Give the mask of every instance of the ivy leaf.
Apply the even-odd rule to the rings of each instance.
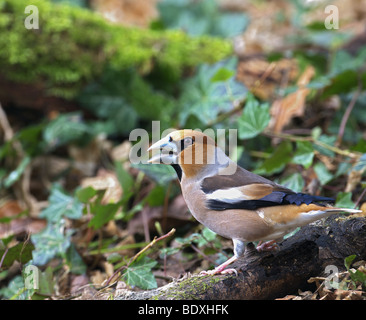
[[[58,255],[64,255],[66,251],[69,247],[71,243],[71,236],[73,232],[72,230],[68,230],[63,233],[64,227],[64,221],[53,223],[49,223],[46,228],[39,233],[31,235],[31,239],[34,244],[36,249],[33,252],[33,264],[38,265],[44,265],[53,258]]]
[[[207,34],[226,38],[235,36],[243,32],[248,23],[248,19],[246,15],[242,13],[227,13],[221,11],[216,0],[203,0],[199,1],[189,0],[163,0],[158,3],[159,14],[161,18],[162,22],[165,27],[176,29],[182,29],[190,35],[194,36]]]
[[[203,227],[202,233],[198,238],[193,241],[196,242],[199,247],[201,247],[209,243],[214,241],[216,238],[217,234],[206,227],[204,229]]]
[[[352,170],[354,171],[358,171],[362,174],[366,169],[366,153],[364,153],[359,159],[355,165],[354,166]]]
[[[336,207],[345,208],[354,208],[355,205],[351,198],[352,198],[352,192],[339,192],[337,196],[335,205]]]
[[[241,116],[238,120],[239,132],[239,139],[249,139],[255,137],[265,129],[269,123],[270,119],[269,108],[269,104],[267,103],[260,104],[254,97],[252,94],[248,94],[246,103],[243,112]]]
[[[131,190],[132,192],[134,184],[134,180],[127,170],[124,169],[122,162],[118,162],[118,160],[115,164],[115,168],[118,180],[122,187],[123,193],[124,191],[124,196]]]
[[[11,186],[17,181],[18,181],[21,176],[29,164],[31,160],[32,159],[28,156],[24,157],[16,169],[9,173],[9,174],[5,180],[4,178],[4,186],[5,188],[9,188]]]
[[[54,186],[51,191],[51,195],[49,197],[49,206],[40,213],[40,217],[45,218],[51,222],[55,222],[60,221],[63,217],[67,217],[73,219],[79,219],[82,215],[83,204],[76,198],[67,195],[62,191],[60,187]]]
[[[79,201],[83,203],[86,203],[90,201],[90,199],[94,197],[97,193],[97,192],[93,187],[89,186],[84,188],[83,188],[76,191],[76,196]]]
[[[296,192],[301,192],[303,189],[305,185],[304,179],[300,173],[295,173],[291,175],[290,176],[280,180],[280,184]]]
[[[76,249],[75,245],[72,242],[66,253],[66,261],[69,267],[71,272],[74,274],[85,274],[87,270],[87,267],[83,261],[83,260]]]
[[[181,126],[184,127],[188,118],[192,115],[201,121],[202,124],[207,125],[211,122],[215,121],[218,115],[233,110],[235,102],[243,100],[247,94],[247,89],[240,83],[235,80],[235,74],[237,59],[234,58],[211,65],[205,64],[199,67],[197,73],[194,77],[187,80],[183,84],[183,90],[179,102],[181,106],[181,110],[179,114],[179,121]],[[231,76],[229,77],[230,72]]]
[[[317,140],[323,143],[324,144],[331,146],[334,145],[335,142],[337,138],[338,137],[334,136],[320,135]],[[329,157],[334,157],[334,152],[322,146],[316,145],[318,144],[313,144],[313,148],[323,154]]]
[[[293,163],[302,165],[305,169],[308,169],[312,164],[314,156],[314,151],[312,143],[308,141],[297,141],[296,143],[297,149],[294,156],[292,160]]]
[[[214,75],[211,79],[211,82],[215,82],[226,81],[230,79],[235,73],[233,70],[231,70],[224,68],[220,68]]]
[[[285,166],[292,158],[292,146],[290,142],[288,141],[283,141],[276,149],[270,157],[265,160],[262,164],[256,171],[257,174],[264,174],[268,175],[272,174],[277,173],[283,170]]]
[[[333,179],[333,175],[328,171],[326,167],[322,162],[319,162],[313,167],[321,185],[325,185],[330,181]]]
[[[156,280],[151,270],[157,263],[157,262],[146,256],[144,256],[137,260],[130,265],[126,270],[124,276],[123,274],[123,279],[131,286],[136,286],[142,289],[147,290],[157,288]]]
[[[357,285],[356,282],[360,282],[365,289],[366,285],[366,273],[359,271],[361,270],[352,271],[351,268],[352,263],[356,257],[356,255],[351,255],[347,257],[346,257],[344,263],[346,268],[349,273],[351,278],[355,285]]]
[[[43,132],[43,139],[50,149],[53,149],[60,146],[64,145],[69,142],[74,141],[81,141],[88,138],[92,132],[89,126],[85,123],[83,121],[81,113],[67,113],[59,116],[55,119],[50,122],[45,128]]]
[[[143,172],[148,176],[154,180],[161,185],[165,185],[171,181],[177,178],[176,172],[174,170],[171,166],[162,164],[161,165],[155,164],[132,164],[132,167],[136,168]]]
[[[215,35],[225,37],[223,38],[233,37],[241,33],[247,27],[249,20],[244,14],[240,13],[224,13],[217,17],[214,24],[214,28],[212,34]]]
[[[27,262],[32,259],[32,252],[35,248],[33,244],[30,242],[21,242],[11,247],[6,250],[5,248],[0,250],[0,260],[2,260],[2,263],[1,268],[9,268],[16,261],[17,261],[23,264]]]
[[[91,207],[91,210],[94,215],[92,219],[90,221],[88,225],[89,227],[93,227],[95,230],[100,228],[105,224],[114,218],[114,217],[118,210],[121,206],[121,203],[117,202],[119,203],[109,203],[105,205],[101,204],[96,204]]]

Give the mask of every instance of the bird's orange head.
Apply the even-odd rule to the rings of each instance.
[[[158,163],[174,165],[179,165],[187,177],[193,176],[209,165],[215,165],[217,161],[217,147],[215,141],[207,135],[201,132],[188,129],[174,131],[165,137],[152,145],[148,150],[160,150],[160,153],[149,159],[149,163]]]

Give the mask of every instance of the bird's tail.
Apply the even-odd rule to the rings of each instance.
[[[323,211],[325,211],[330,214],[345,213],[354,214],[358,213],[362,213],[364,211],[356,209],[342,208],[327,208],[327,209]]]

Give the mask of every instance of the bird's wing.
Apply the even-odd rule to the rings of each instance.
[[[238,167],[236,173],[232,175],[217,175],[205,178],[201,183],[201,189],[206,195],[206,208],[214,210],[241,209],[254,210],[261,208],[284,205],[295,205],[299,206],[303,204],[307,205],[312,204],[322,205],[335,202],[331,198],[315,196],[296,192],[274,183],[271,181]]]

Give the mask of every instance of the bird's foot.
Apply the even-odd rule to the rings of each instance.
[[[201,275],[213,275],[222,274],[220,275],[226,274],[230,274],[235,273],[236,276],[238,276],[238,273],[236,269],[231,268],[223,269],[219,268],[215,268],[214,270],[201,271],[200,274]]]
[[[237,277],[238,274],[236,270],[232,268],[225,268],[233,262],[237,260],[237,258],[235,255],[228,260],[214,269],[215,270],[201,271],[200,275],[209,275],[224,274],[228,274],[235,273]]]
[[[257,251],[260,252],[276,251],[279,250],[279,245],[275,242],[277,241],[272,240],[270,241],[269,241],[262,243],[262,241],[260,241],[256,248]]]

